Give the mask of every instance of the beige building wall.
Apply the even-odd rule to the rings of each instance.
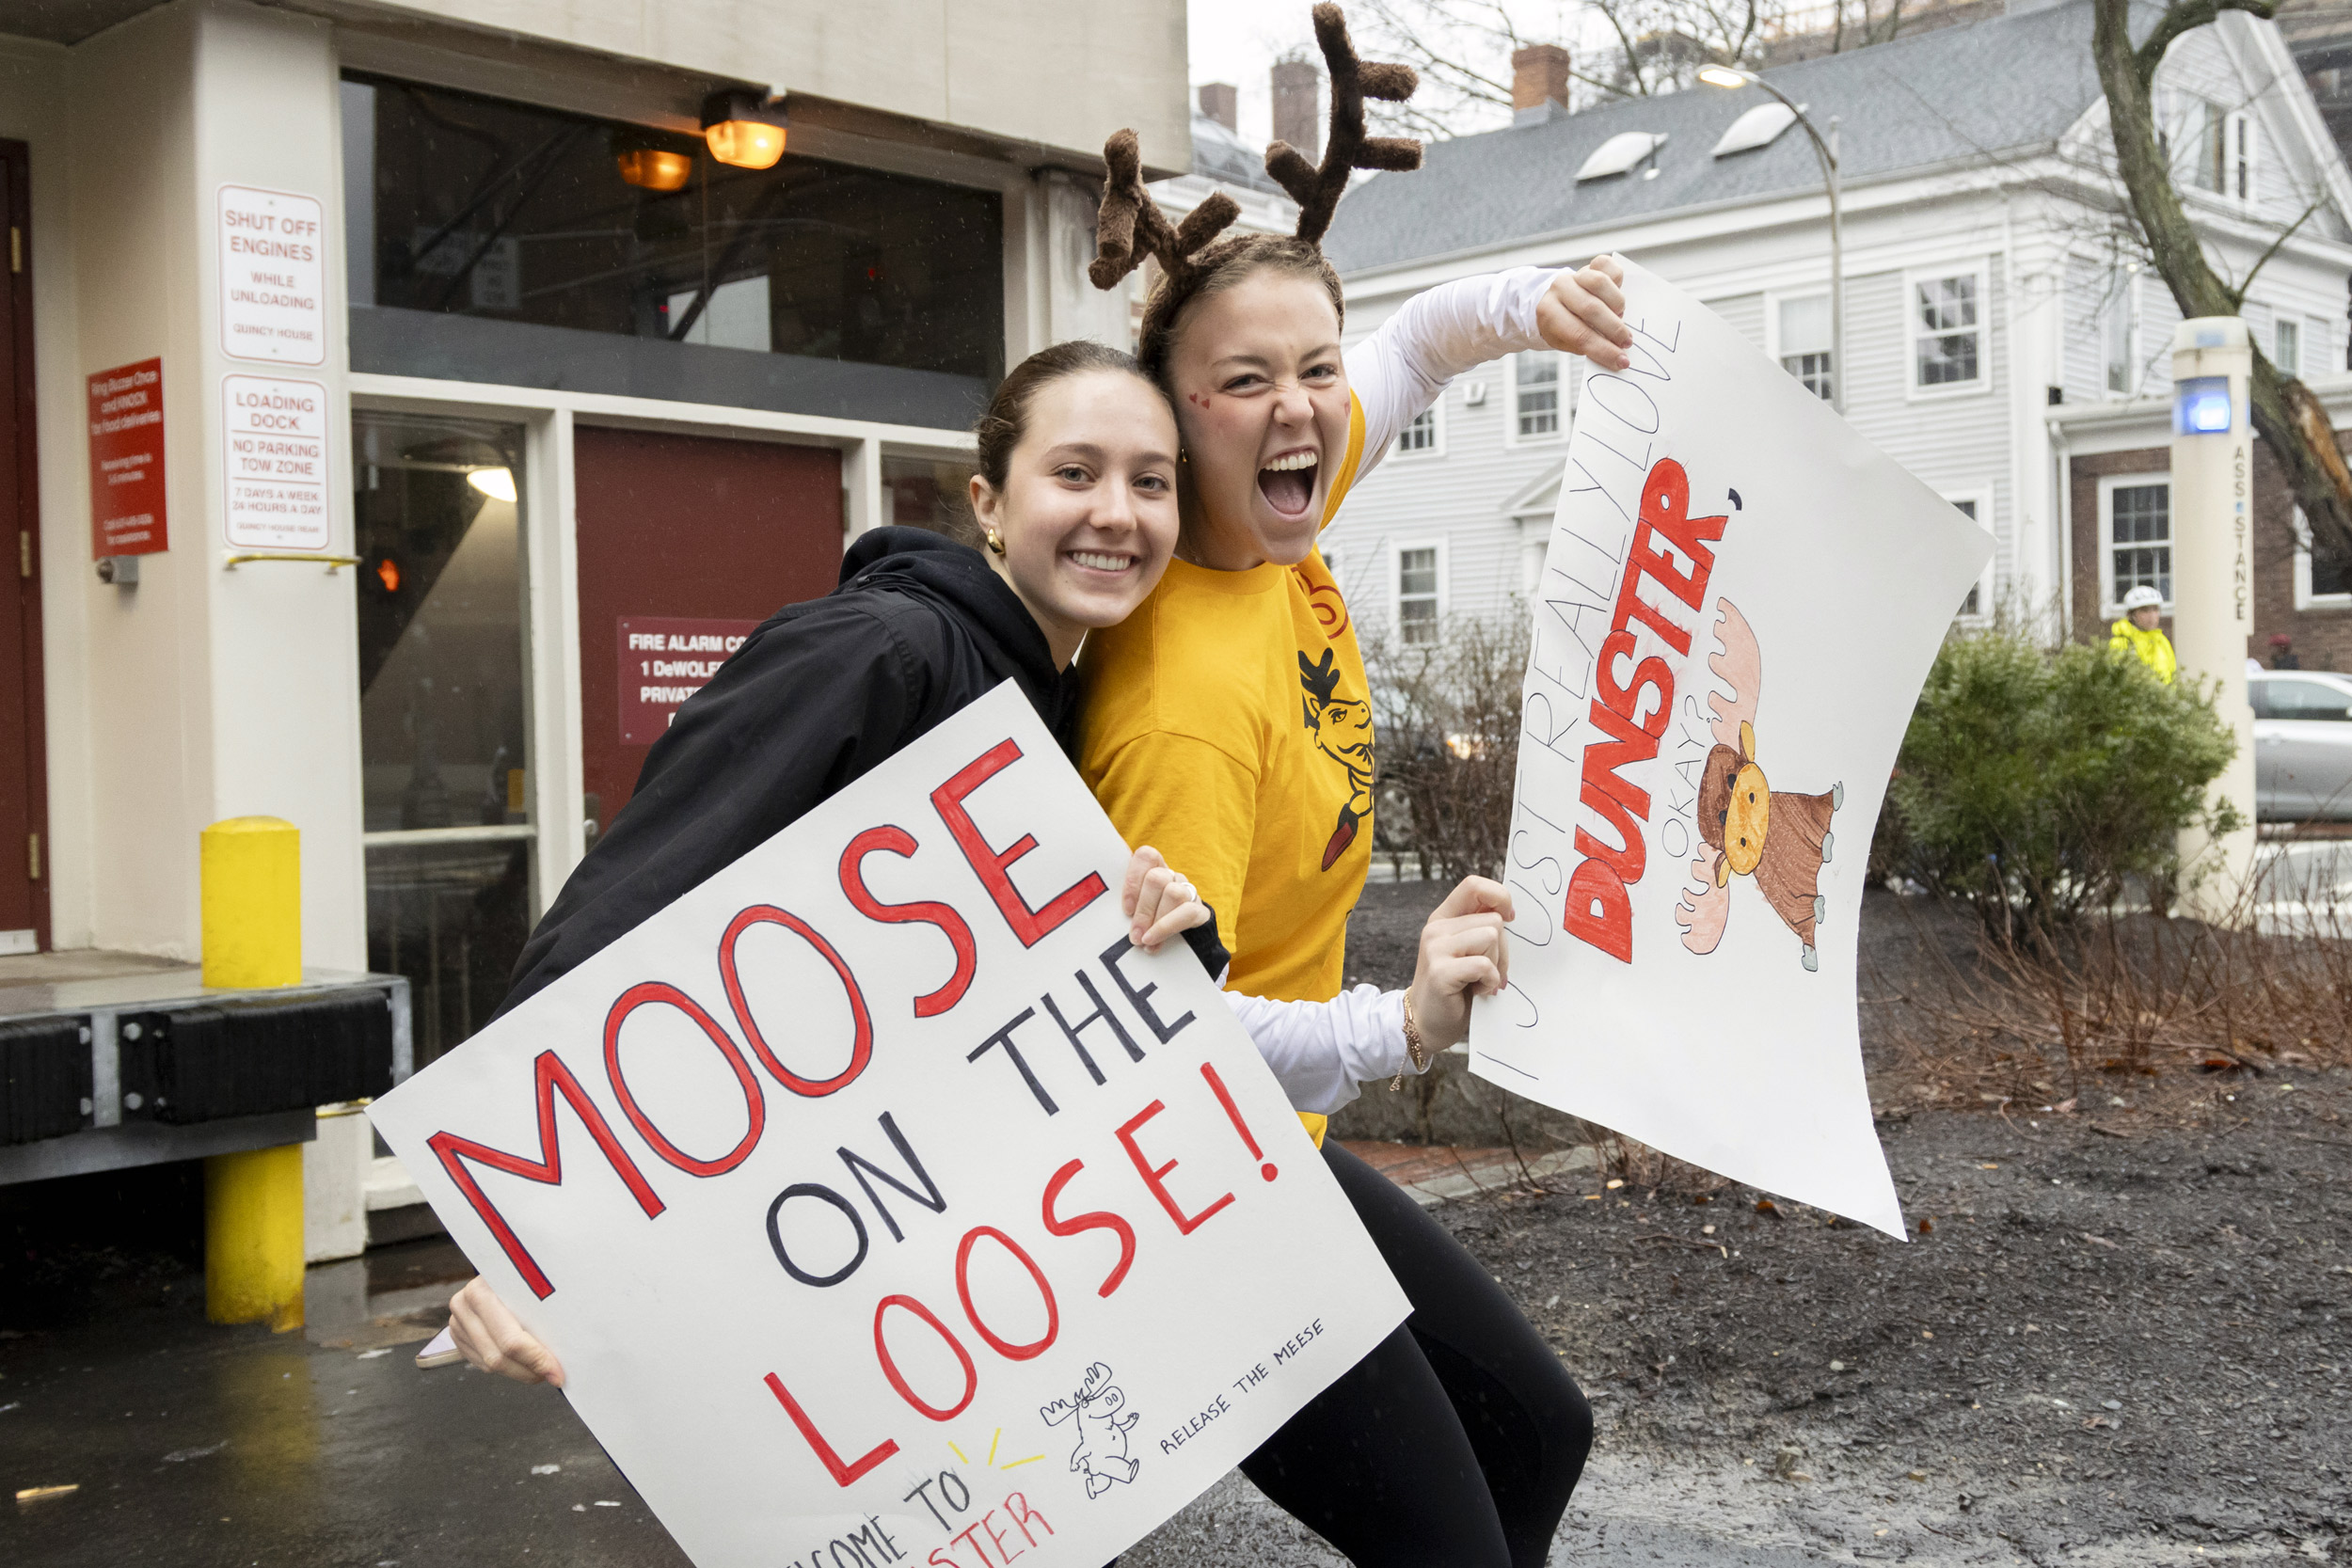
[[[1190,157],[1185,0],[400,0],[364,5],[334,4],[334,14],[370,23],[404,13],[515,38],[579,48],[718,78],[822,97],[1033,146],[1062,158],[1095,160],[1109,131],[1132,125],[1159,158]]]

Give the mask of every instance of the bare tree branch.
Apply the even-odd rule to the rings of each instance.
[[[2153,105],[2153,79],[2169,45],[2189,31],[2213,23],[2222,9],[2239,9],[2267,20],[2275,8],[2269,0],[2173,0],[2145,41],[2136,49],[2130,40],[2132,0],[2094,0],[2093,55],[2107,104],[2118,175],[2155,266],[2185,317],[2237,315],[2246,285],[2233,289],[2215,271],[2187,215],[2158,137]],[[2352,480],[2318,400],[2297,378],[2282,374],[2257,347],[2254,353],[2250,394],[2254,425],[2280,463],[2318,546],[2342,559],[2352,559]],[[2283,232],[2256,265],[2267,261],[2289,237]]]

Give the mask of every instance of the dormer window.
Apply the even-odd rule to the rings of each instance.
[[[1668,139],[1667,135],[1640,132],[1624,132],[1608,138],[1587,158],[1575,176],[1578,182],[1626,174],[1650,156]]]

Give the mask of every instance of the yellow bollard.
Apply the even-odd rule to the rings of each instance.
[[[266,1321],[278,1333],[303,1326],[304,1253],[302,1149],[299,1144],[208,1157],[205,1164],[207,1308],[212,1322],[228,1323]],[[246,989],[295,985],[302,979],[299,835],[293,824],[269,816],[225,819],[204,830],[200,839],[202,982],[206,987]]]
[[[283,1332],[303,1326],[304,1240],[302,1147],[297,1144],[209,1157],[205,1162],[205,1255],[208,1318],[220,1324],[267,1321],[274,1331]]]
[[[275,817],[246,816],[214,823],[200,836],[202,982],[208,988],[258,988],[298,984],[302,978],[299,834],[294,825]]]

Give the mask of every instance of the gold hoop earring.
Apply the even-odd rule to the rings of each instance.
[[[986,531],[986,544],[989,551],[1001,558],[1005,556],[1005,546],[1000,535],[994,529]]]

